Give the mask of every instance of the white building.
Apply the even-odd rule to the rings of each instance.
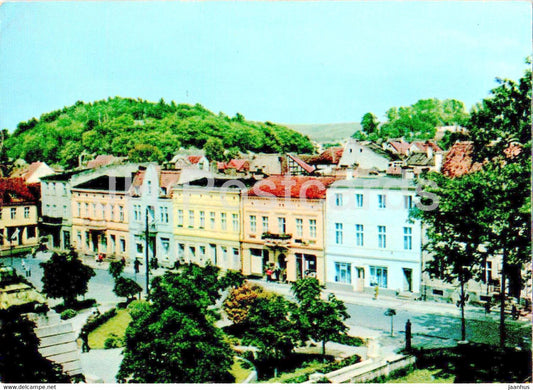
[[[415,207],[415,186],[412,181],[384,176],[369,178],[361,178],[339,181],[327,190],[326,215],[326,280],[329,287],[342,287],[359,291],[374,289],[376,284],[382,289],[403,293],[420,293],[420,286],[422,261],[421,238],[421,225],[419,221],[409,221],[408,215],[411,208]]]
[[[180,171],[172,170],[162,170],[155,164],[149,164],[146,169],[141,169],[135,174],[130,192],[129,203],[129,220],[130,248],[129,259],[137,259],[144,264],[145,254],[146,213],[148,210],[149,248],[149,257],[158,259],[159,265],[171,267],[177,259],[175,251],[171,249],[175,247],[173,232],[174,216],[172,210],[172,194],[171,187],[179,182],[180,176]]]

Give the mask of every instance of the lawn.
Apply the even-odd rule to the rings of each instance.
[[[451,375],[447,378],[443,377],[435,377],[434,375],[442,370],[435,369],[431,370],[427,369],[418,369],[408,373],[406,376],[388,380],[384,382],[388,384],[391,383],[454,383],[455,376]]]
[[[96,349],[104,349],[105,340],[113,334],[121,339],[124,335],[127,327],[131,320],[131,318],[127,309],[121,309],[117,311],[117,315],[113,317],[89,334],[89,347]]]
[[[322,363],[318,361],[311,361],[309,365],[303,368],[298,369],[294,372],[284,373],[276,377],[261,383],[284,383],[291,380],[307,374],[311,374],[318,371],[329,363]]]
[[[235,383],[240,383],[244,381],[250,374],[253,370],[250,368],[244,368],[241,360],[237,359],[235,359],[230,371],[230,372],[235,378]]]

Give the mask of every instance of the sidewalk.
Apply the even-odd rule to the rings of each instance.
[[[85,255],[81,255],[80,258],[84,264],[89,266],[94,269],[98,269],[107,271],[109,267],[110,260],[105,260],[101,262],[96,261],[93,256]],[[150,269],[149,271],[151,276],[160,276],[164,274],[168,269],[160,266],[156,269]],[[133,262],[127,261],[123,273],[133,275],[135,272]],[[146,267],[143,259],[142,264],[139,268],[139,273],[136,275],[146,275]],[[117,259],[113,261],[118,261]]]
[[[327,298],[330,293],[334,293],[336,297],[346,303],[365,306],[369,306],[385,308],[393,308],[397,310],[404,310],[413,312],[460,317],[460,309],[454,304],[429,301],[417,301],[389,296],[384,295],[377,298],[379,299],[373,299],[373,294],[357,292],[353,292],[330,289],[323,290],[323,298]],[[250,282],[259,285],[265,289],[284,295],[292,296],[290,289],[291,285],[274,282],[267,282],[263,280],[250,280]],[[484,309],[467,305],[465,308],[465,314],[466,318],[473,318],[480,319],[480,315],[486,318],[490,316],[493,319],[497,319],[499,314],[494,309],[490,314],[486,314]]]

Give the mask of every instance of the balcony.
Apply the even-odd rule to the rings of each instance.
[[[283,233],[282,234],[278,234],[266,232],[262,234],[261,238],[265,241],[264,244],[265,246],[278,249],[288,249],[291,242],[292,235]]]

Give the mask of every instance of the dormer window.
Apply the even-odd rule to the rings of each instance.
[[[149,181],[147,182],[148,188],[148,194],[151,194],[151,183],[152,185],[151,181]]]
[[[161,187],[161,191],[162,195],[167,195],[167,189],[165,187]]]

